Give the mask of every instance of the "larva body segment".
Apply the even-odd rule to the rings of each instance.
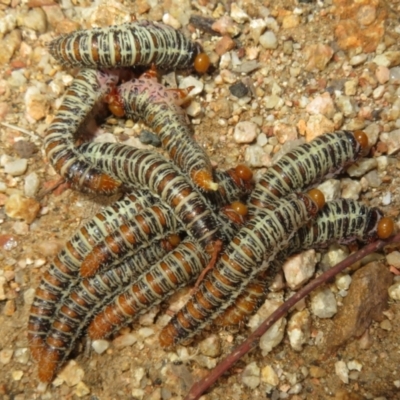
[[[189,40],[180,32],[164,24],[147,21],[140,21],[102,28],[93,28],[89,30],[79,30],[70,34],[62,36],[50,42],[49,50],[55,59],[61,63],[77,67],[100,68],[108,68],[138,66],[149,66],[153,64],[162,69],[182,69],[192,67],[196,56],[201,52],[200,45]]]
[[[362,242],[371,242],[378,239],[378,225],[383,216],[379,209],[370,207],[349,199],[341,199],[328,202],[318,214],[312,224],[301,227],[289,242],[288,246],[278,254],[268,270],[257,277],[255,281],[250,282],[245,291],[239,296],[234,305],[228,308],[224,314],[219,317],[218,322],[224,325],[237,324],[256,311],[264,300],[270,284],[274,279],[281,266],[288,257],[298,252],[313,248],[320,248],[325,247],[334,242],[345,244],[358,240]]]
[[[88,329],[89,334],[92,339],[101,338],[107,336],[146,311],[151,307],[159,303],[178,288],[189,283],[198,276],[203,266],[207,264],[209,258],[196,241],[188,237],[174,250],[165,257],[137,280],[137,282],[127,288],[99,313],[95,316]]]
[[[303,190],[309,186],[317,184],[322,179],[328,178],[333,175],[339,173],[346,167],[358,159],[364,150],[363,146],[356,139],[354,134],[349,131],[339,131],[322,135],[310,142],[299,146],[285,155],[264,174],[256,186],[250,197],[249,204],[249,215],[255,215],[260,208],[273,207],[274,202],[294,191],[299,190]]]
[[[52,318],[53,322],[49,328],[41,354],[39,365],[39,377],[42,382],[50,382],[53,378],[59,367],[71,352],[77,340],[86,328],[89,322],[98,311],[143,272],[153,264],[164,257],[170,249],[163,239],[142,250],[133,256],[126,257],[118,266],[89,278],[82,280],[73,287],[68,296],[60,305],[59,309]]]
[[[154,79],[149,79],[141,78],[134,81],[126,82],[118,87],[118,92],[124,106],[125,113],[129,118],[136,119],[140,118],[159,135],[163,146],[178,167],[188,174],[196,185],[205,190],[216,190],[218,186],[213,180],[211,163],[205,151],[193,139],[189,128],[186,121],[186,116],[183,111],[175,102],[168,90]]]
[[[70,287],[74,285],[77,279],[80,266],[83,259],[97,243],[123,223],[127,221],[135,214],[144,207],[151,205],[152,195],[144,193],[140,198],[133,195],[126,196],[111,206],[104,209],[78,230],[56,257],[44,275],[38,288],[31,307],[28,328],[28,337],[32,356],[38,360],[43,343],[43,339],[46,335],[52,318],[60,301],[68,295]]]
[[[274,210],[261,210],[258,215],[244,226],[229,244],[216,266],[212,269],[200,285],[196,293],[183,308],[175,315],[167,326],[162,331],[160,335],[160,341],[163,346],[169,346],[191,337],[208,324],[230,306],[248,284],[260,271],[262,267],[262,262],[265,258],[267,262],[264,268],[273,260],[278,252],[286,247],[289,241],[298,229],[316,215],[318,208],[314,202],[306,195],[291,195],[281,200]]]
[[[63,101],[54,119],[48,129],[44,142],[44,148],[50,163],[58,173],[75,187],[85,191],[101,192],[106,194],[116,192],[122,184],[98,169],[93,167],[79,152],[74,145],[74,135],[85,121],[86,117],[92,110],[94,106],[109,89],[117,83],[117,77],[110,73],[105,74],[101,72],[92,70],[82,70],[75,79],[67,91]]]

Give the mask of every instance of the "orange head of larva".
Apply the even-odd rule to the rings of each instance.
[[[308,191],[307,194],[314,202],[317,206],[319,210],[323,208],[325,204],[325,197],[323,193],[318,189],[312,189]]]
[[[108,105],[108,107],[110,111],[114,116],[118,117],[122,117],[125,115],[125,111],[123,103],[121,98],[116,88],[113,88],[108,94],[104,96],[104,100]]]
[[[239,178],[240,178],[245,181],[251,181],[253,177],[253,173],[249,167],[243,164],[240,164],[235,167],[235,172]]]
[[[361,155],[365,155],[368,153],[369,147],[369,142],[368,137],[365,132],[361,130],[358,130],[353,132],[354,137],[359,144],[361,148]]]
[[[395,225],[393,219],[388,217],[382,217],[378,223],[377,230],[377,234],[380,240],[381,239],[386,239],[390,237],[395,231]]]
[[[206,73],[210,65],[210,60],[209,56],[205,53],[204,54],[203,52],[196,55],[194,62],[194,67],[195,71],[201,74]]]
[[[245,216],[247,215],[248,211],[248,210],[247,206],[243,203],[238,201],[234,201],[230,205],[234,212],[239,215],[244,217]]]

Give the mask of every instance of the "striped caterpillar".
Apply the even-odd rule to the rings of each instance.
[[[78,230],[69,241],[64,248],[56,257],[42,278],[31,307],[28,328],[28,337],[33,358],[38,360],[43,343],[43,339],[48,331],[51,319],[55,311],[57,304],[61,302],[62,298],[68,296],[68,289],[76,283],[81,262],[94,245],[116,229],[120,225],[130,220],[131,216],[152,204],[151,196],[143,194],[139,197],[132,195],[126,196],[113,205],[106,208],[94,217]]]
[[[69,260],[68,269],[73,264],[71,269],[65,277],[67,281],[60,286],[50,278],[50,284],[42,281],[39,292],[36,297],[31,311],[30,322],[30,340],[32,353],[35,355],[35,359],[40,359],[39,368],[39,375],[41,380],[46,382],[51,381],[58,367],[68,354],[77,338],[82,332],[87,323],[98,308],[98,304],[104,304],[105,299],[96,296],[95,291],[97,290],[99,296],[102,290],[112,292],[117,284],[129,284],[129,278],[137,275],[141,270],[126,272],[126,257],[121,265],[94,277],[91,281],[87,280],[88,284],[84,284],[72,279],[76,274],[76,270],[82,257],[76,257],[75,253],[79,248],[79,254],[83,256],[88,253],[99,240],[93,241],[86,235],[82,243],[74,239],[75,246],[70,245],[63,251],[66,256],[61,258]],[[235,198],[246,196],[250,188],[249,183],[251,176],[246,168],[240,166],[233,170],[224,172],[216,171],[216,176],[223,181],[219,188],[219,202],[228,202]],[[62,277],[66,267],[57,263],[51,266],[50,270],[51,276]],[[191,276],[196,277],[205,264],[196,264],[191,272]],[[129,216],[124,217],[122,223],[126,224],[136,214],[128,203],[128,210],[132,211]],[[102,228],[101,223],[95,231],[104,237],[111,231]],[[160,250],[152,244],[149,250],[157,251],[160,259]],[[196,251],[200,253],[203,261],[205,255],[199,246]],[[116,278],[123,273],[125,279],[121,281]],[[129,260],[133,259],[131,251],[123,256],[129,255]],[[66,290],[65,286],[68,281],[73,282]],[[154,261],[154,256],[151,260],[147,260],[147,266]],[[103,217],[94,219],[108,221]],[[43,341],[46,336],[46,345],[43,347]],[[171,222],[166,225],[170,227],[175,224]],[[59,306],[55,308],[55,302],[59,302]],[[139,214],[143,219],[143,210]],[[50,290],[51,295],[48,295],[46,290]],[[175,217],[171,212],[169,218]],[[65,293],[60,299],[61,293]],[[90,313],[86,312],[90,308]]]
[[[318,183],[323,179],[339,173],[347,166],[355,161],[364,153],[368,146],[368,139],[365,133],[361,131],[352,132],[346,131],[338,131],[328,134],[322,135],[310,142],[299,146],[284,156],[263,175],[257,184],[251,195],[248,206],[250,216],[255,215],[258,209],[269,207],[273,207],[275,202],[285,196],[294,191],[303,189]]]
[[[144,21],[107,28],[98,28],[86,31],[80,31],[58,38],[50,43],[49,49],[56,59],[76,66],[107,67],[141,65],[153,64],[159,67],[185,68],[191,64],[195,56],[199,54],[199,46],[187,40],[182,34],[167,26]],[[49,128],[44,145],[47,156],[57,172],[74,186],[86,191],[94,191],[108,194],[117,191],[122,184],[90,165],[75,148],[73,136],[91,111],[97,101],[112,91],[118,83],[120,71],[103,72],[91,70],[82,70],[67,92],[63,102],[53,122]],[[162,140],[168,151],[177,164],[196,178],[196,183],[205,190],[216,190],[217,186],[212,179],[211,165],[205,152],[190,138],[188,128],[179,107],[170,105],[171,97],[160,84],[157,88],[159,93],[158,101],[163,95],[164,105],[169,111],[168,117],[175,121],[172,129],[165,126],[161,133]],[[185,146],[192,151],[190,157],[185,156],[183,150],[176,152],[176,147],[181,149]],[[148,90],[154,86],[147,86],[148,82],[142,79],[142,90]],[[192,167],[189,162],[195,163]],[[128,101],[132,101],[131,95]]]
[[[121,102],[125,114],[128,118],[135,119],[143,119],[159,136],[163,146],[167,151],[177,166],[187,173],[195,184],[201,188],[207,190],[216,190],[218,186],[213,181],[211,163],[205,151],[192,139],[191,134],[186,122],[186,116],[173,100],[172,93],[154,79],[143,77],[136,80],[124,83],[117,88],[117,102]]]
[[[197,292],[181,310],[175,315],[167,326],[161,331],[160,338],[161,346],[169,346],[181,340],[192,336],[220,314],[231,304],[245,287],[260,271],[261,265],[264,258],[269,262],[273,260],[279,251],[284,249],[297,230],[316,215],[323,199],[319,190],[312,193],[317,202],[305,195],[290,195],[286,198],[281,200],[274,210],[261,210],[257,216],[251,220],[243,227],[226,248],[219,261],[202,282]]]
[[[81,30],[62,36],[50,42],[49,49],[54,58],[61,63],[77,67],[102,68],[109,68],[139,66],[147,66],[154,64],[161,69],[184,69],[192,66],[196,57],[201,51],[200,45],[187,39],[182,33],[164,24],[147,21],[140,21],[103,28],[95,28],[88,30]]]
[[[218,319],[218,324],[227,325],[237,324],[257,310],[265,298],[268,288],[285,260],[290,256],[298,252],[313,248],[322,248],[333,242],[347,244],[356,240],[363,242],[371,242],[378,239],[386,239],[392,234],[393,228],[392,221],[384,217],[379,209],[368,207],[353,200],[341,199],[326,204],[311,225],[307,225],[300,228],[290,241],[288,246],[278,254],[267,271],[259,276],[247,286],[245,291],[236,299],[235,304],[227,309]]]
[[[105,74],[99,71],[84,70],[79,73],[66,93],[61,106],[48,129],[44,142],[44,148],[49,161],[58,173],[75,187],[86,191],[101,192],[107,194],[115,192],[120,188],[121,182],[111,178],[102,171],[92,166],[79,152],[75,147],[73,136],[84,123],[88,115],[100,98],[110,91],[112,86],[117,83],[117,76],[109,73]]]

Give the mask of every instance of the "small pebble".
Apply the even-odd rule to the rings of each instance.
[[[230,15],[233,20],[238,23],[241,24],[249,20],[250,19],[246,12],[244,12],[241,8],[236,5],[236,3],[232,3],[231,6],[231,13]]]
[[[236,124],[234,131],[233,138],[236,143],[249,143],[253,142],[256,138],[259,131],[259,127],[254,122],[248,121],[241,121]]]
[[[19,176],[25,173],[27,168],[27,160],[25,159],[18,159],[9,162],[5,164],[4,169],[5,173],[9,174],[13,176]]]
[[[374,158],[365,158],[360,160],[356,163],[350,166],[347,170],[347,174],[352,177],[361,177],[364,175],[369,171],[377,167],[377,160]]]
[[[24,178],[24,195],[28,197],[35,197],[39,189],[40,181],[38,176],[36,172],[33,172],[29,174]]]
[[[341,181],[341,191],[342,189],[341,197],[348,199],[358,200],[362,189],[361,183],[358,181],[348,178],[343,178]]]
[[[192,76],[187,76],[180,80],[179,84],[179,88],[181,89],[185,89],[192,86],[195,87],[190,91],[190,95],[194,97],[202,92],[204,87],[204,83],[200,80]]]
[[[326,288],[316,292],[316,293],[312,295],[311,300],[311,309],[314,315],[320,318],[330,318],[337,313],[337,306],[335,297],[331,290]]]
[[[384,320],[379,324],[380,328],[387,331],[391,331],[392,330],[392,326],[391,322],[387,319]]]
[[[35,295],[35,289],[33,288],[29,288],[31,289],[27,289],[23,294],[24,303],[28,305],[31,305],[33,302]]]
[[[382,180],[377,170],[372,170],[365,175],[363,179],[364,179],[368,182],[368,186],[374,188],[378,188],[381,186],[382,182]]]
[[[79,382],[76,386],[75,391],[74,389],[74,394],[79,397],[83,397],[89,395],[90,393],[90,389],[86,386],[84,382]]]
[[[311,114],[321,114],[329,118],[333,117],[334,113],[335,113],[335,109],[333,101],[329,93],[327,92],[326,92],[319,96],[318,96],[309,103],[306,108],[306,111]]]
[[[304,50],[304,54],[307,60],[306,71],[311,71],[315,69],[322,71],[324,70],[331,59],[334,53],[333,49],[329,46],[324,44],[318,43],[319,44],[308,45]]]
[[[353,361],[349,361],[347,364],[348,369],[351,370],[361,371],[363,366],[362,365],[360,362],[356,360],[351,360]]]
[[[394,300],[400,300],[400,281],[398,281],[396,282],[388,288],[388,293],[390,298]]]
[[[357,66],[363,63],[367,60],[367,54],[366,54],[362,53],[364,54],[359,54],[352,57],[349,62],[351,66]]]
[[[188,107],[186,108],[186,112],[189,116],[194,118],[199,116],[201,114],[202,110],[201,104],[197,101],[192,101]]]
[[[16,50],[20,48],[22,38],[21,31],[17,29],[14,29],[2,39],[0,41],[0,47],[2,50],[0,53],[0,65],[4,65],[8,63]]]
[[[278,386],[279,382],[279,378],[272,366],[268,365],[261,369],[261,381],[274,387]]]
[[[400,51],[389,51],[382,54],[377,55],[373,60],[373,62],[377,64],[379,66],[390,67],[394,67],[399,65],[400,63]]]
[[[139,135],[139,139],[142,143],[147,145],[151,145],[155,147],[160,147],[161,145],[161,141],[159,137],[157,135],[150,131],[146,130],[142,130]]]
[[[70,360],[67,364],[59,373],[57,377],[59,379],[64,382],[70,387],[76,386],[79,382],[81,382],[84,376],[84,372],[82,368],[80,367],[79,366],[77,362],[73,360]]]
[[[4,365],[9,363],[10,362],[14,352],[12,349],[2,349],[4,350],[0,350],[0,363]]]
[[[250,30],[250,35],[255,43],[258,43],[261,35],[265,30],[267,26],[266,21],[263,19],[252,19],[250,22],[249,26]]]
[[[288,323],[287,332],[289,339],[290,344],[292,348],[296,351],[301,351],[304,344],[309,340],[311,328],[311,320],[309,312],[307,309],[305,309],[294,313],[290,318]]]
[[[22,140],[20,140],[15,143],[14,142],[13,148],[14,150],[20,158],[24,158],[28,159],[32,157],[34,154],[38,152],[38,147],[33,143],[28,141]]]
[[[252,146],[248,146],[245,150],[245,156],[244,156],[246,164],[250,167],[269,167],[273,164],[272,163],[270,155],[265,152],[261,146],[257,145],[250,145]]]
[[[335,281],[336,287],[340,290],[348,290],[351,283],[352,279],[350,275],[346,274],[347,275],[341,275],[336,277]]]
[[[390,77],[390,69],[385,66],[378,66],[375,72],[375,75],[379,83],[382,85],[389,81]]]
[[[242,382],[248,387],[252,389],[254,389],[258,387],[260,383],[261,379],[260,378],[260,373],[261,371],[256,362],[252,362],[246,366],[242,373]]]
[[[136,334],[128,333],[126,334],[124,334],[117,337],[113,340],[113,346],[119,349],[120,348],[122,348],[130,346],[137,342],[137,336]]]
[[[172,27],[177,30],[181,28],[181,23],[169,13],[165,13],[167,14],[164,14],[162,19],[163,23]]]
[[[397,129],[390,132],[385,132],[380,135],[380,140],[387,145],[387,149],[388,149],[387,153],[390,155],[400,150],[400,129]]]
[[[202,354],[208,357],[218,357],[221,353],[221,342],[218,336],[216,335],[210,335],[204,340],[199,343],[199,348]]]
[[[398,251],[392,251],[392,252],[386,255],[386,259],[389,265],[391,265],[395,267],[396,268],[400,269],[400,252]]]
[[[390,205],[392,201],[392,196],[390,192],[385,192],[387,193],[383,193],[381,204],[385,206]]]
[[[335,364],[335,372],[336,374],[343,383],[348,384],[349,382],[348,369],[346,363],[343,361],[337,361]]]
[[[276,49],[278,46],[278,41],[274,32],[270,31],[268,31],[266,32],[260,36],[259,41],[260,44],[266,49]]]
[[[24,373],[21,370],[11,371],[12,379],[15,381],[20,381],[22,378]]]
[[[311,249],[294,256],[284,263],[283,270],[287,284],[291,289],[295,290],[300,287],[311,278],[314,273],[317,260],[315,250]]]
[[[329,179],[324,182],[318,186],[318,189],[324,194],[325,200],[326,201],[331,201],[339,198],[340,196],[340,181],[336,179]]]
[[[109,341],[105,340],[94,340],[91,345],[93,349],[94,349],[96,353],[101,354],[106,351],[109,347],[110,345]]]
[[[40,208],[40,203],[33,199],[24,197],[18,194],[12,194],[7,200],[4,207],[5,212],[10,218],[14,218],[23,219],[27,224],[31,224],[35,219],[39,212]]]
[[[249,91],[248,87],[241,81],[234,84],[229,87],[229,91],[230,91],[232,95],[238,98],[241,98],[247,95]]]
[[[14,358],[18,363],[23,364],[27,364],[29,360],[30,356],[30,352],[28,348],[17,348],[14,353]]]
[[[267,354],[282,341],[285,332],[286,320],[285,318],[280,318],[260,339],[259,345],[261,349],[264,356]],[[247,325],[252,331],[256,329],[261,323],[263,321],[283,303],[278,300],[270,300],[268,299],[258,311],[255,315],[250,318]]]

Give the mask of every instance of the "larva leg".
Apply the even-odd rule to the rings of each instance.
[[[267,264],[273,260],[280,250],[284,249],[295,232],[317,214],[319,208],[310,197],[303,195],[290,195],[286,199],[282,199],[273,211],[269,210],[261,210],[259,214],[245,225],[227,247],[216,267],[212,269],[201,284],[199,289],[182,310],[178,312],[160,334],[160,341],[163,346],[169,346],[192,336],[200,329],[209,323],[230,306],[241,293],[249,282],[261,271],[262,261],[266,258]]]
[[[57,172],[75,187],[79,188],[86,191],[92,191],[106,193],[112,193],[118,190],[121,183],[90,164],[77,150],[74,145],[74,140],[73,136],[84,121],[93,108],[96,102],[108,91],[111,86],[117,83],[115,76],[91,70],[83,70],[78,75],[66,93],[63,102],[54,119],[48,129],[44,142],[44,148],[50,162]]]
[[[368,139],[364,132],[360,131],[353,132],[345,131],[339,131],[327,134],[318,137],[309,143],[301,145],[285,155],[262,176],[251,195],[249,202],[249,215],[256,215],[258,209],[273,206],[274,202],[294,191],[299,190],[304,190],[310,186],[318,183],[323,179],[328,178],[334,174],[340,173],[343,169],[360,157],[368,146]]]

